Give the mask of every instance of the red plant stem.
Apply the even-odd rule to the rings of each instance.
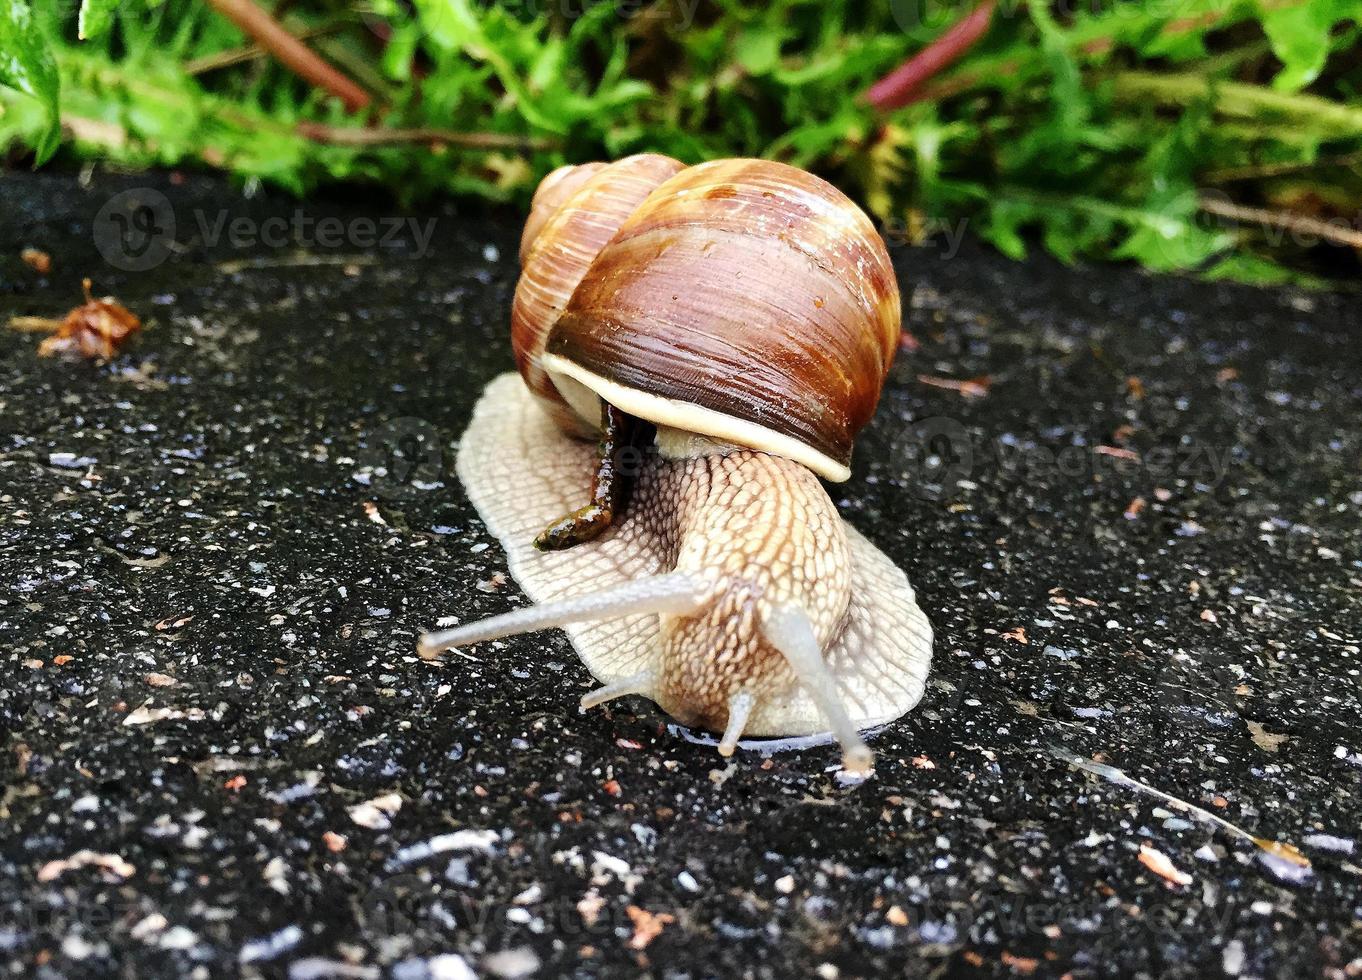
[[[971,12],[899,67],[872,85],[864,94],[865,101],[879,110],[891,110],[914,102],[921,86],[957,61],[982,37],[990,25],[997,0],[986,0]]]
[[[961,72],[921,88],[921,82],[931,81],[924,77],[917,87],[900,103],[882,106],[881,108],[894,108],[923,101],[934,101],[951,97],[972,88],[984,79],[979,73]],[[1217,12],[1202,14],[1169,21],[1160,32],[1162,37],[1173,37],[1204,27],[1213,27],[1224,14]],[[1084,55],[1095,56],[1108,53],[1116,46],[1112,37],[1098,37],[1085,42],[1079,49]],[[1021,63],[1017,58],[994,65],[989,72],[993,78],[1010,76],[1017,71]],[[1262,0],[1264,9],[1273,10],[1297,4],[1301,0]],[[865,98],[904,69],[906,65],[868,89]],[[930,46],[912,60],[916,61],[930,50]],[[935,70],[939,72],[950,64],[945,63]],[[943,43],[948,35],[944,35],[935,44]],[[962,21],[951,30],[959,29],[966,21]]]
[[[293,35],[268,13],[249,0],[208,0],[213,7],[287,67],[304,80],[341,99],[348,112],[354,112],[367,107],[371,101],[369,94],[350,79],[320,57]]]

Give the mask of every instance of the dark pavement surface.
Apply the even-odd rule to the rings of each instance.
[[[369,245],[386,206],[244,198],[214,179],[5,174],[0,225],[0,314],[64,314],[87,274],[151,324],[110,364],[36,359],[34,336],[0,330],[0,960],[10,975],[462,977],[468,975],[851,977],[882,975],[1362,976],[1362,552],[1362,317],[1357,296],[1267,290],[1004,259],[978,246],[894,248],[918,349],[901,356],[849,482],[833,491],[847,517],[905,567],[939,636],[924,704],[874,738],[879,769],[863,784],[841,780],[833,747],[722,759],[637,699],[579,716],[575,703],[591,681],[558,632],[480,649],[442,669],[416,660],[414,637],[444,615],[490,615],[522,601],[453,475],[454,446],[481,385],[510,365],[507,328],[519,219],[432,207],[433,239]],[[101,258],[112,219],[94,219],[113,193],[155,186],[170,199],[177,244],[159,265],[131,272]],[[337,242],[295,225],[303,250],[246,241],[267,217],[344,218]],[[26,244],[50,251],[56,268],[44,279],[18,260]],[[988,378],[961,392],[940,381]]]

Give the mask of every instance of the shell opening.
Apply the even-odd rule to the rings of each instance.
[[[540,361],[558,391],[577,413],[588,419],[599,418],[598,398],[635,417],[663,426],[776,455],[799,462],[830,482],[845,482],[851,476],[848,465],[795,438],[765,426],[698,405],[654,394],[611,381],[560,355],[546,352]]]

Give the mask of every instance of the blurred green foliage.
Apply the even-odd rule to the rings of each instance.
[[[980,42],[928,83],[927,99],[891,112],[876,112],[859,97],[869,85],[940,36],[974,5],[917,0],[848,5],[817,0],[525,0],[501,4],[458,0],[294,0],[276,8],[283,25],[374,96],[374,106],[357,116],[262,53],[229,21],[200,0],[87,0],[83,11],[73,4],[0,1],[0,142],[32,150],[41,160],[57,145],[59,108],[64,154],[139,166],[202,163],[302,193],[325,182],[379,183],[406,199],[448,191],[523,204],[542,174],[563,163],[655,150],[689,160],[759,154],[807,167],[830,177],[880,217],[888,234],[916,237],[965,222],[1005,252],[1019,257],[1033,240],[1061,258],[1098,257],[1258,281],[1277,281],[1320,261],[1319,230],[1357,233],[1362,205],[1361,0],[1144,0],[1137,2],[1002,0]],[[354,135],[363,126],[383,130],[437,129],[477,135],[471,141],[396,133],[390,145]],[[1334,246],[1328,257],[1334,275],[1355,272],[1357,250]]]

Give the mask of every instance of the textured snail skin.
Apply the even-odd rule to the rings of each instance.
[[[713,582],[714,596],[703,611],[692,617],[670,619],[662,629],[658,688],[649,694],[668,714],[688,724],[722,732],[727,721],[731,697],[743,691],[761,694],[744,730],[753,734],[787,734],[788,723],[775,717],[797,682],[784,658],[764,640],[757,625],[773,607],[794,602],[808,614],[821,649],[836,639],[850,603],[851,556],[843,522],[813,473],[799,464],[764,453],[735,450],[646,468],[634,500],[641,525],[675,545],[675,556],[667,555],[673,568]]]
[[[806,735],[829,730],[821,705],[761,634],[760,622],[773,605],[796,603],[808,612],[832,682],[857,729],[883,724],[913,708],[923,693],[931,655],[932,631],[903,572],[841,518],[815,476],[789,460],[744,450],[671,459],[653,452],[643,461],[633,499],[622,520],[598,540],[564,551],[538,552],[530,542],[543,525],[577,501],[596,464],[591,444],[565,437],[514,374],[504,374],[488,386],[460,443],[457,474],[481,517],[505,549],[510,570],[528,597],[542,607],[677,571],[706,583],[705,607],[693,615],[637,614],[563,623],[578,655],[596,678],[609,687],[651,673],[652,679],[621,692],[647,695],[678,720],[718,732],[728,727],[730,698],[749,691],[756,703],[742,730],[750,736]]]

